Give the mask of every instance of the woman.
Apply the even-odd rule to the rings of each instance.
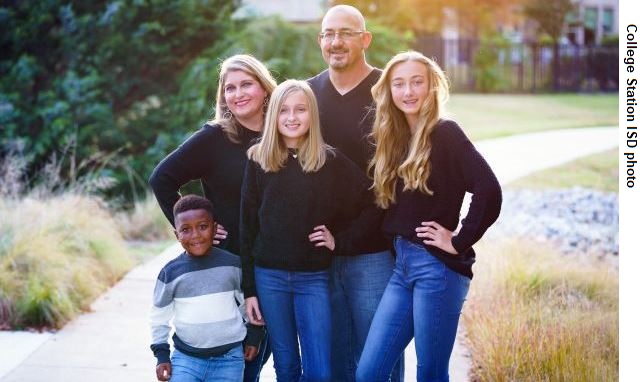
[[[150,185],[167,219],[174,225],[172,210],[175,203],[179,198],[180,187],[192,180],[199,180],[202,185],[205,197],[211,201],[216,211],[216,218],[220,225],[214,243],[234,254],[239,254],[239,230],[240,196],[244,168],[247,160],[246,150],[261,134],[267,104],[276,84],[268,70],[260,61],[249,55],[235,55],[225,60],[221,66],[217,91],[215,119],[207,122],[204,126],[158,164],[150,178]],[[244,354],[247,359],[256,358],[255,362],[247,362],[245,370],[245,381],[257,381],[262,363],[262,356],[266,347],[265,339],[258,355]]]
[[[332,253],[352,253],[351,245],[359,245],[358,238],[366,238],[365,227],[361,230],[351,223],[355,215],[349,210],[360,211],[368,204],[374,210],[366,178],[363,172],[345,156],[325,144],[321,136],[317,103],[309,85],[305,81],[288,80],[278,86],[273,94],[267,114],[264,135],[260,142],[250,148],[242,192],[241,221],[241,250],[243,265],[242,289],[245,295],[247,314],[254,323],[267,322],[278,381],[331,381],[330,373],[331,315],[328,280]]]
[[[394,239],[394,248],[397,254],[395,268],[375,315],[357,371],[357,381],[387,381],[395,361],[414,336],[418,362],[417,373],[418,381],[448,381],[448,364],[455,338],[459,317],[470,283],[475,255],[472,246],[498,217],[501,204],[501,188],[492,170],[455,122],[442,118],[442,107],[448,96],[448,84],[443,72],[434,61],[417,52],[405,52],[397,55],[390,60],[372,91],[377,108],[372,134],[376,143],[376,151],[370,165],[373,170],[376,202],[385,212],[383,231]],[[465,191],[473,194],[469,210],[456,234]]]

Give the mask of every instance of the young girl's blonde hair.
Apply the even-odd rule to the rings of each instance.
[[[301,165],[304,172],[316,172],[324,165],[327,157],[327,152],[331,152],[332,148],[325,143],[321,134],[318,108],[316,99],[310,87],[306,82],[297,80],[286,80],[275,88],[271,96],[265,119],[265,124],[260,142],[250,147],[247,153],[249,158],[258,163],[265,172],[276,172],[284,166],[288,156],[288,150],[278,130],[278,117],[285,99],[294,92],[299,91],[303,92],[308,102],[310,121],[309,131],[302,137],[302,141],[299,146],[297,158]]]
[[[224,97],[224,89],[226,85],[226,78],[228,73],[232,71],[241,71],[253,77],[260,85],[266,93],[265,106],[268,102],[271,94],[277,85],[275,80],[264,64],[253,56],[245,54],[238,54],[225,59],[222,63],[220,69],[218,85],[216,96],[215,118],[208,123],[213,124],[219,124],[230,140],[236,143],[240,143],[239,134],[240,124],[230,111]]]
[[[373,169],[373,186],[378,206],[385,209],[396,200],[396,184],[398,176],[404,180],[404,190],[418,190],[431,196],[434,192],[428,188],[427,183],[431,170],[430,156],[431,152],[431,134],[439,120],[443,111],[443,106],[449,96],[449,86],[443,71],[436,63],[419,52],[407,51],[396,55],[388,62],[376,84],[372,88],[372,95],[377,107],[372,133],[376,146],[375,154],[369,165],[369,170]],[[429,89],[429,94],[420,108],[416,132],[412,135],[404,113],[393,104],[391,92],[391,73],[397,64],[412,61],[424,64],[427,70],[427,85]]]

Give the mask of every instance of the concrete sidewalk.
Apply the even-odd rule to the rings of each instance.
[[[0,333],[0,380],[8,382],[64,381],[69,382],[114,380],[119,381],[155,381],[155,361],[149,348],[148,314],[154,282],[160,268],[182,250],[177,243],[158,256],[131,271],[117,284],[92,304],[92,311],[82,315],[55,334],[34,335],[5,332]],[[544,168],[555,166],[585,155],[613,148],[618,145],[618,127],[573,129],[522,135],[478,142],[477,146],[493,168],[502,184]],[[451,381],[467,381],[470,368],[470,359],[465,349],[457,340],[450,366]],[[406,382],[415,380],[415,352],[411,344],[406,353]],[[261,376],[263,381],[275,381],[275,375],[271,362],[265,368]],[[2,372],[8,372],[3,378]]]

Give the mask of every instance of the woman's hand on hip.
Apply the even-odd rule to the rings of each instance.
[[[223,240],[227,238],[228,233],[225,229],[221,224],[217,224],[216,227],[216,232],[214,236],[213,245],[215,245],[220,244],[221,240]]]
[[[245,299],[245,306],[246,314],[248,317],[250,324],[257,325],[262,326],[266,324],[263,318],[260,310],[258,301],[257,297],[249,297]]]
[[[449,253],[454,255],[458,254],[452,243],[453,232],[434,221],[430,221],[428,222],[421,222],[421,225],[415,229],[419,238],[423,238],[423,243],[429,245],[439,248]]]
[[[314,227],[314,231],[308,236],[310,241],[315,244],[316,247],[320,247],[323,246],[327,248],[332,251],[335,249],[335,239],[331,233],[325,225],[323,225]]]

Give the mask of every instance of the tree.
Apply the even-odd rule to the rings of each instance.
[[[524,11],[525,15],[537,23],[539,31],[548,35],[556,44],[561,36],[567,15],[576,8],[571,0],[530,0],[525,4]]]
[[[351,0],[349,1],[331,1],[331,5],[342,4],[348,4],[356,7],[368,18],[375,19],[379,22],[401,31],[410,30],[418,34],[439,34],[447,22],[445,12],[456,14],[458,23],[454,26],[459,30],[461,35],[475,37],[492,32],[500,22],[504,22],[515,16],[512,10],[521,0],[394,0]]]
[[[567,15],[576,8],[571,0],[529,0],[526,4],[524,10],[524,14],[533,20],[537,23],[539,32],[548,35],[551,39],[553,43],[553,85],[554,91],[558,89],[559,52],[558,43],[562,33]]]
[[[230,16],[235,4],[234,0],[192,0],[177,2],[169,0],[85,1],[40,0],[36,1],[4,1],[0,3],[0,139],[0,157],[9,150],[21,149],[27,156],[30,164],[28,171],[32,177],[55,153],[59,155],[66,150],[68,165],[67,177],[75,176],[76,163],[95,161],[96,153],[118,152],[119,163],[97,166],[86,165],[85,169],[96,168],[115,177],[119,186],[112,194],[122,194],[131,178],[145,178],[154,162],[145,156],[148,151],[157,153],[158,132],[173,132],[183,138],[186,128],[177,123],[200,120],[204,116],[192,115],[187,118],[178,112],[190,109],[186,105],[196,101],[178,97],[182,75],[194,60],[207,52],[210,58],[217,43],[223,40],[231,23]]]

